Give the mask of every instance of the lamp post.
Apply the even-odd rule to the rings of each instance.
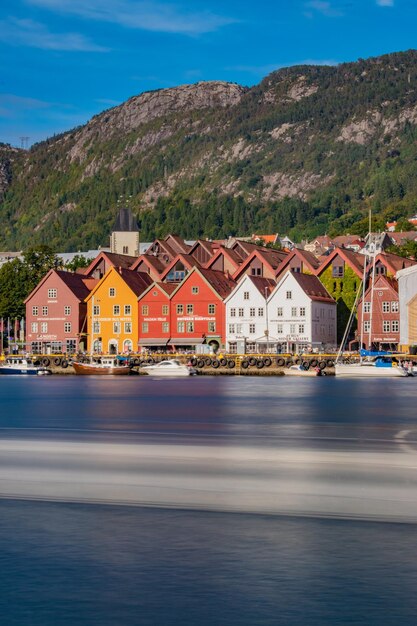
[[[264,290],[265,298],[265,305],[266,323],[266,327],[265,334],[267,341],[267,353],[269,353],[269,327],[268,312],[267,299],[268,295],[267,291],[267,287],[265,286]]]

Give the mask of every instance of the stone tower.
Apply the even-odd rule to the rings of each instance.
[[[123,254],[133,256],[139,256],[139,228],[130,208],[121,208],[114,224],[110,238],[110,247],[112,253]]]

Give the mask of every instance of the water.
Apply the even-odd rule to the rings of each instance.
[[[61,502],[0,499],[0,616],[4,626],[98,625],[103,626],[164,625],[320,625],[324,624],[415,625],[417,612],[416,525],[331,518],[321,510],[324,519],[176,508],[148,508],[88,502]],[[183,450],[184,457],[165,467],[166,457],[149,472],[151,484],[178,475],[179,484],[190,480],[188,453],[192,457],[200,451],[199,464],[207,451],[222,460],[214,465],[193,465],[193,477],[202,492],[207,473],[217,489],[232,479],[231,500],[244,492],[251,480],[261,490],[272,469],[249,459],[255,449],[280,463],[273,466],[273,481],[289,477],[289,493],[297,487],[297,476],[322,493],[324,486],[350,487],[353,494],[372,496],[380,488],[384,494],[402,490],[402,500],[417,500],[415,469],[417,384],[414,380],[358,381],[327,379],[194,378],[190,380],[164,381],[136,378],[120,380],[69,377],[38,379],[0,379],[0,489],[26,468],[36,489],[70,467],[71,457],[59,454],[54,460],[48,446],[90,446],[133,445],[139,450]],[[110,468],[122,485],[129,467],[131,476],[150,471],[144,460],[116,459]],[[31,450],[43,445],[41,456],[12,455],[9,447],[23,442]],[[352,465],[338,465],[339,474],[323,461],[343,455]],[[97,459],[82,458],[84,474],[92,477]],[[307,467],[295,464],[291,454],[296,450],[310,460]],[[373,458],[383,459],[377,473],[368,463]],[[110,471],[107,463],[98,470]]]

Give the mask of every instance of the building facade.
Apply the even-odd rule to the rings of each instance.
[[[373,348],[379,350],[389,349],[390,350],[397,350],[400,339],[400,321],[398,287],[397,281],[384,275],[379,275],[375,280],[374,287],[370,286],[365,293],[358,306],[358,337],[359,343],[363,339],[361,347],[368,349]]]

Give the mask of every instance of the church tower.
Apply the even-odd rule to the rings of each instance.
[[[122,254],[132,256],[139,256],[139,228],[130,208],[121,208],[114,224],[110,238],[110,247],[112,253]]]

